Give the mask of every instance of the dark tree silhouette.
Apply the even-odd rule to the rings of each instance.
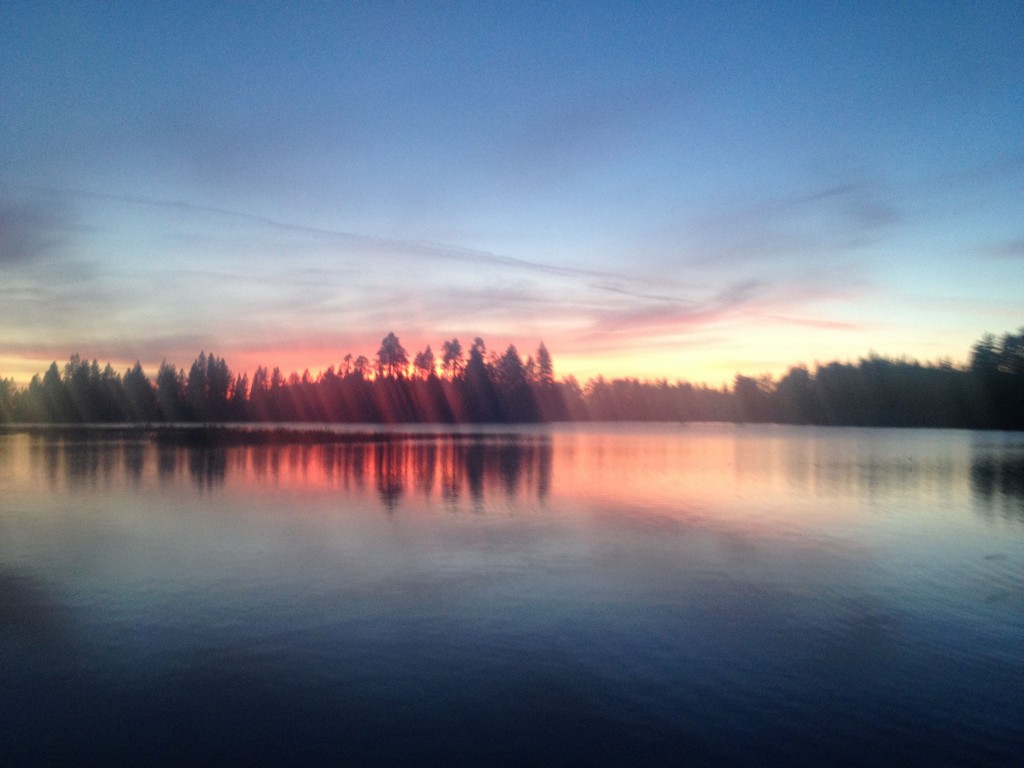
[[[543,342],[541,342],[538,347],[537,351],[536,366],[538,383],[545,387],[554,384],[554,371],[553,362],[550,354]]]
[[[969,370],[974,378],[976,396],[979,401],[979,418],[988,426],[1015,429],[1024,429],[1024,327],[1016,334],[1006,333],[999,341],[991,334],[986,334],[972,347]]]
[[[208,401],[209,385],[207,375],[207,364],[205,352],[201,351],[198,357],[192,364],[189,370],[186,388],[186,401],[190,418],[200,421],[207,421],[210,417],[208,410]]]
[[[382,342],[377,354],[377,371],[379,376],[384,376],[391,378],[402,376],[409,366],[408,354],[397,337],[393,332],[389,332]]]
[[[452,380],[461,376],[464,368],[464,361],[462,348],[460,343],[456,337],[448,341],[444,341],[442,345],[442,366],[445,374],[448,379]]]
[[[365,379],[368,375],[370,371],[370,362],[368,358],[363,355],[359,355],[355,360],[353,364],[353,371],[354,375],[361,379]]]
[[[61,377],[56,362],[53,362],[43,376],[41,386],[42,403],[43,407],[42,412],[49,415],[49,420],[63,422],[77,421],[74,415],[69,394]]]
[[[773,388],[770,379],[763,378],[759,380],[740,375],[735,376],[733,392],[736,410],[736,419],[741,422],[766,422],[771,420],[770,404],[769,399]]]
[[[228,405],[229,395],[234,385],[233,378],[225,360],[210,353],[207,359],[207,408],[211,418],[217,421],[227,420],[230,416],[230,411]]]
[[[129,413],[128,421],[143,422],[157,421],[158,411],[156,393],[145,374],[139,361],[136,361],[135,365],[125,373],[123,381],[125,398]]]
[[[731,388],[712,388],[679,382],[595,378],[582,387],[572,376],[556,382],[550,352],[540,343],[534,360],[523,361],[512,344],[501,354],[489,354],[482,339],[475,338],[463,369],[458,341],[443,342],[443,380],[435,376],[435,360],[429,346],[413,361],[419,376],[407,379],[408,357],[394,333],[386,336],[378,353],[378,378],[370,380],[367,357],[346,355],[340,375],[332,367],[315,378],[307,371],[285,377],[279,368],[257,367],[250,384],[246,373],[233,377],[225,359],[202,352],[186,372],[163,360],[152,383],[138,362],[121,376],[113,367],[72,355],[62,369],[56,362],[22,389],[0,378],[0,421],[66,423],[101,422],[200,421],[487,422],[577,420],[725,420],[836,425],[1024,429],[1024,329],[998,338],[988,333],[971,347],[969,364],[960,368],[942,360],[934,365],[872,355],[857,361],[791,367],[781,379],[737,375]]]
[[[249,384],[247,374],[244,372],[233,380],[229,396],[227,420],[244,420],[247,408]]]
[[[175,369],[173,365],[164,360],[159,368],[156,379],[158,407],[162,420],[169,422],[181,421],[185,419],[185,384],[184,371]]]
[[[13,379],[0,379],[0,423],[9,423],[15,419],[15,411],[16,389],[15,383]]]
[[[269,373],[266,367],[258,366],[253,374],[246,405],[247,418],[254,421],[270,421]]]
[[[419,376],[424,380],[432,376],[436,376],[435,363],[435,358],[430,346],[428,345],[425,350],[417,353],[414,359],[414,366]]]
[[[777,414],[779,420],[787,423],[802,424],[818,423],[822,419],[814,390],[814,384],[808,369],[803,366],[791,367],[775,388],[775,395],[778,403]]]
[[[465,411],[460,416],[460,420],[475,422],[496,422],[501,420],[498,399],[485,359],[486,346],[481,337],[476,337],[470,349],[468,359],[461,382],[461,403]]]
[[[492,370],[494,385],[498,394],[498,403],[503,421],[516,422],[537,421],[538,413],[533,391],[527,376],[527,370],[520,358],[514,345],[509,345],[505,352],[496,361]]]

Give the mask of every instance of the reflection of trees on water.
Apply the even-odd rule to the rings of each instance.
[[[213,490],[226,484],[267,483],[374,493],[388,510],[394,510],[406,496],[413,495],[426,499],[438,498],[450,505],[467,498],[478,504],[492,496],[546,498],[550,490],[553,460],[551,438],[545,435],[445,435],[371,439],[363,442],[196,447],[121,440],[40,440],[32,452],[51,486],[72,488],[103,487],[125,480],[136,486],[148,480],[167,486],[179,482],[185,474],[199,490]]]
[[[349,436],[344,442],[201,446],[181,445],[92,433],[100,436],[71,438],[36,435],[27,438],[30,470],[51,488],[74,491],[123,485],[169,487],[186,482],[203,491],[214,491],[228,484],[236,487],[274,485],[375,496],[390,511],[407,498],[435,499],[452,506],[466,499],[480,507],[485,500],[548,497],[553,475],[553,448],[549,434],[429,434]],[[1024,445],[982,442],[967,454],[939,442],[926,452],[889,434],[886,442],[866,441],[861,433],[853,432],[821,440],[741,439],[726,445],[717,460],[741,481],[761,482],[770,477],[783,478],[792,492],[834,497],[911,494],[920,499],[946,499],[970,489],[975,509],[986,516],[1024,521]]]
[[[145,472],[148,447],[147,442],[103,439],[50,439],[34,438],[30,448],[31,456],[42,468],[50,487],[56,487],[66,484],[69,489],[77,489],[107,486],[117,478],[123,478],[137,484]]]
[[[137,483],[141,479],[143,471],[145,467],[145,444],[141,442],[128,443],[123,446],[124,466],[127,475]]]
[[[35,438],[30,449],[33,464],[40,466],[50,487],[76,490],[108,487],[126,482],[133,486],[139,486],[148,475],[154,475],[161,484],[174,483],[185,471],[198,487],[208,489],[223,483],[227,472],[227,454],[225,448],[188,448],[177,446],[156,445],[144,439],[128,440],[98,437],[88,438],[79,436],[71,439]]]
[[[209,488],[223,483],[227,472],[227,448],[194,448],[187,451],[189,466],[189,473],[196,485],[202,488]]]
[[[549,438],[526,438],[522,436],[504,436],[500,438],[478,438],[474,439],[444,438],[435,440],[388,442],[374,446],[371,455],[361,446],[336,446],[341,455],[334,469],[347,473],[358,465],[362,471],[372,471],[376,490],[383,504],[390,510],[395,508],[403,496],[412,493],[427,499],[439,495],[446,503],[454,503],[467,496],[478,504],[489,494],[498,493],[513,499],[524,493],[529,497],[545,498],[550,488],[551,460],[551,443]],[[350,460],[349,452],[362,457],[358,462]],[[362,484],[362,476],[354,476],[353,480]]]
[[[984,502],[983,511],[987,514],[999,513],[1005,516],[1024,520],[1024,453],[1017,452],[1008,454],[997,454],[987,453],[975,456],[972,461],[971,470],[971,485],[973,493]]]
[[[379,439],[366,442],[317,444],[265,445],[220,449],[189,450],[189,471],[198,486],[209,487],[237,475],[260,482],[283,481],[311,486],[320,485],[358,491],[372,490],[387,509],[394,510],[405,496],[414,494],[427,499],[437,497],[451,504],[465,497],[481,503],[488,494],[499,493],[511,498],[524,494],[544,499],[551,486],[552,450],[550,436],[517,435],[483,436],[441,435],[403,439]]]

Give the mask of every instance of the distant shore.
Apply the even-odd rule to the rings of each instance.
[[[378,426],[402,425],[461,428],[465,425],[522,425],[561,422],[722,422],[836,426],[1024,430],[1024,328],[1018,334],[984,335],[972,348],[967,366],[868,356],[855,362],[817,363],[813,369],[795,364],[781,379],[736,375],[732,387],[713,388],[681,381],[595,378],[581,384],[571,376],[556,380],[550,354],[542,344],[525,362],[511,344],[504,354],[485,355],[484,341],[476,338],[466,361],[460,355],[444,356],[439,366],[427,348],[412,366],[394,334],[387,335],[378,354],[375,373],[363,356],[313,377],[259,368],[250,383],[246,374],[233,374],[225,359],[201,353],[187,371],[165,362],[152,382],[138,363],[124,374],[74,355],[62,369],[55,362],[23,390],[0,378],[0,424],[162,425],[241,425],[242,430],[264,429],[259,435],[187,430],[179,440],[275,442],[280,424]],[[348,438],[318,434],[317,426],[309,426],[303,442],[337,442]],[[162,439],[176,439],[165,429]]]

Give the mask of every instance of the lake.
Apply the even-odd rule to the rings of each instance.
[[[191,448],[118,433],[79,438],[26,434],[0,434],[0,761],[5,765],[115,764],[584,765],[1020,765],[1024,750],[1024,434],[716,425],[592,425],[423,431],[322,444]]]

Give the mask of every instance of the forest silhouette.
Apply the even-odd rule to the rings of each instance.
[[[489,352],[479,336],[466,351],[457,339],[443,341],[439,359],[429,346],[411,357],[393,332],[382,340],[374,360],[350,354],[314,378],[310,373],[283,375],[279,368],[258,367],[249,381],[248,373],[233,374],[225,358],[200,352],[187,371],[164,360],[152,381],[138,362],[124,373],[74,354],[62,369],[56,362],[22,389],[9,379],[0,379],[0,423],[16,424],[310,422],[392,424],[526,423],[564,421],[717,421],[855,426],[885,426],[1024,430],[1024,327],[1017,334],[985,335],[972,346],[967,366],[871,356],[856,361],[791,367],[781,378],[736,376],[731,387],[714,388],[682,381],[594,378],[582,385],[572,376],[555,379],[553,359],[543,343],[524,360],[512,344],[501,353]]]

